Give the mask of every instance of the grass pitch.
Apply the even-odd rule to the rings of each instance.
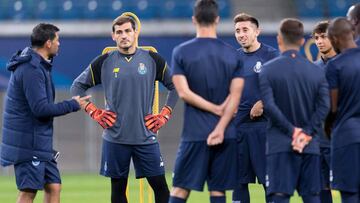
[[[110,202],[110,183],[109,179],[96,174],[62,174],[62,184],[61,203],[106,203]],[[14,176],[0,176],[0,203],[12,203],[16,202],[17,192]],[[129,181],[129,203],[150,203],[148,193],[147,191],[148,187],[146,180],[144,183],[143,197],[141,200],[139,190],[140,190],[139,181],[132,176]],[[252,184],[250,185],[251,203],[264,203],[264,193],[261,185]],[[191,192],[188,202],[191,203],[204,203],[209,202],[209,195],[205,187],[204,192]],[[333,193],[334,203],[340,203],[340,198],[339,193],[335,192]],[[41,203],[43,198],[43,193],[39,192],[35,200],[35,203]],[[291,203],[302,203],[301,198],[296,195],[291,199]],[[227,192],[227,202],[231,203],[231,192]],[[171,173],[167,173],[168,184],[171,185]],[[156,202],[152,201],[150,202],[154,203]]]

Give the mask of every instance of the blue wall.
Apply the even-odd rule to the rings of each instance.
[[[72,82],[87,66],[93,58],[100,54],[104,47],[109,46],[113,46],[114,44],[110,37],[60,37],[60,50],[59,55],[55,58],[53,71],[55,84],[58,88],[63,87],[68,88]],[[25,37],[9,37],[5,38],[0,38],[0,88],[5,88],[10,74],[5,68],[5,64],[14,52],[26,46],[29,46],[29,38]],[[170,64],[172,50],[177,45],[187,40],[192,38],[192,36],[161,36],[157,37],[144,37],[140,38],[139,45],[150,45],[156,47],[158,51],[168,62]],[[267,35],[260,37],[260,41],[275,47],[277,47],[275,35]],[[220,38],[235,47],[239,47],[233,35],[229,36],[221,36]]]

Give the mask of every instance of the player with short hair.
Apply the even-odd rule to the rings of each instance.
[[[304,42],[304,30],[303,25],[299,20],[290,18],[282,20],[277,38],[281,56],[274,59],[263,65],[263,69],[260,73],[260,88],[265,111],[269,119],[269,125],[267,129],[267,144],[266,161],[267,172],[266,179],[267,193],[271,196],[273,203],[288,203],[296,188],[305,203],[320,203],[319,193],[321,189],[320,180],[320,156],[319,144],[317,139],[318,129],[320,129],[323,121],[329,110],[329,93],[324,71],[300,55],[299,51]]]
[[[238,149],[239,153],[240,170],[239,171],[241,184],[233,191],[233,202],[249,203],[250,199],[248,187],[248,183],[255,183],[257,177],[259,183],[263,184],[266,191],[265,183],[266,163],[265,152],[266,130],[267,120],[263,113],[263,105],[260,96],[260,92],[258,82],[258,75],[262,69],[262,64],[278,56],[278,51],[274,48],[258,41],[258,37],[260,33],[259,23],[256,18],[244,13],[240,13],[234,17],[235,31],[235,36],[238,42],[241,47],[238,51],[244,63],[244,74],[245,84],[240,104],[235,119],[237,127],[239,143]],[[266,202],[270,202],[267,196]]]
[[[17,187],[19,191],[17,203],[32,203],[36,195],[38,190],[44,190],[44,203],[60,203],[61,180],[56,161],[58,154],[53,148],[53,123],[54,117],[60,116],[80,110],[80,105],[85,104],[88,97],[81,98],[78,96],[70,100],[54,103],[55,97],[55,91],[53,81],[51,76],[53,59],[58,53],[60,43],[59,40],[59,28],[51,24],[40,23],[33,28],[31,36],[31,46],[19,51],[13,55],[6,67],[11,73],[5,100],[4,115],[2,131],[1,156],[1,165],[4,166],[14,165],[15,174]]]
[[[329,120],[333,120],[331,139],[332,160],[331,162],[332,178],[331,187],[341,192],[342,203],[358,203],[360,199],[360,136],[359,132],[360,128],[360,62],[360,49],[354,41],[353,34],[353,25],[345,18],[337,18],[330,22],[328,30],[328,36],[334,49],[338,54],[334,59],[328,62],[326,75],[329,83],[331,100],[331,115]]]
[[[360,3],[359,3],[352,5],[349,9],[347,13],[347,19],[351,22],[355,29],[354,28],[355,34],[355,41],[358,47],[359,45],[360,47]]]
[[[332,203],[332,198],[330,186],[330,142],[329,137],[325,135],[325,132],[322,127],[318,132],[320,144],[321,162],[321,181],[322,189],[320,194],[320,198],[322,203]],[[320,59],[314,62],[317,65],[325,71],[325,69],[327,62],[336,56],[336,53],[332,46],[330,41],[327,35],[327,29],[330,21],[319,21],[314,28],[312,34],[312,38],[313,38],[318,49],[320,54]]]
[[[146,177],[155,194],[155,202],[160,203],[167,203],[169,198],[169,192],[164,173],[164,165],[160,151],[157,135],[157,131],[166,124],[176,103],[178,96],[174,87],[166,61],[157,53],[138,48],[135,42],[138,35],[134,20],[129,17],[119,16],[113,21],[112,30],[112,39],[116,42],[117,50],[96,57],[72,84],[71,91],[73,95],[85,95],[86,90],[95,86],[102,84],[106,101],[106,110],[97,108],[91,101],[84,108],[87,113],[104,127],[101,166],[100,174],[111,178],[111,203],[127,202],[126,191],[129,170],[130,158],[133,161],[137,178]],[[153,115],[152,110],[155,87],[155,80],[160,81],[169,91],[166,103],[159,114]],[[116,114],[116,119],[111,112]]]
[[[196,38],[190,40],[181,44],[174,49],[172,57],[173,81],[180,97],[185,101],[185,111],[182,137],[176,160],[173,179],[173,186],[169,203],[185,203],[191,190],[202,191],[206,181],[209,189],[211,203],[226,203],[225,191],[234,189],[238,184],[238,165],[236,131],[235,125],[231,120],[239,102],[243,86],[242,69],[242,62],[239,58],[236,50],[229,45],[217,39],[216,28],[219,21],[218,10],[218,5],[215,0],[199,0],[195,3],[193,21],[196,27]]]

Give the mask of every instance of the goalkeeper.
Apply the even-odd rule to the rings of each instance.
[[[164,173],[164,166],[157,138],[157,132],[169,119],[178,97],[170,76],[170,72],[165,60],[158,53],[137,48],[136,43],[137,32],[134,20],[129,17],[120,16],[113,21],[112,30],[112,39],[116,42],[117,50],[108,53],[97,57],[90,64],[74,81],[71,89],[72,95],[85,95],[86,90],[101,84],[104,90],[106,102],[106,109],[100,109],[90,102],[82,108],[104,128],[101,167],[100,174],[111,178],[111,203],[127,202],[126,195],[126,189],[130,162],[132,158],[137,178],[146,177],[154,192],[156,203],[168,203],[169,192]],[[158,115],[152,115],[153,97],[155,88],[155,80],[160,81],[169,91],[166,104]]]

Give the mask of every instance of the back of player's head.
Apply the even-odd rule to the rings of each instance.
[[[241,13],[237,15],[236,15],[233,20],[235,24],[239,22],[246,22],[248,21],[255,25],[258,29],[259,27],[259,21],[254,17],[245,13]]]
[[[316,34],[326,33],[327,31],[327,29],[329,25],[329,21],[320,21],[320,22],[316,24],[312,32],[313,37]]]
[[[216,1],[214,0],[197,0],[194,7],[193,11],[193,15],[196,20],[198,24],[203,25],[205,26],[210,25],[215,23],[218,16],[218,5]]]
[[[335,38],[346,40],[353,39],[354,32],[354,28],[350,21],[348,20],[344,17],[338,17],[331,21],[328,28],[328,36],[332,38],[337,37]]]
[[[300,45],[302,40],[304,37],[304,28],[303,24],[300,20],[292,18],[287,18],[281,21],[280,29],[280,33],[282,37],[285,44],[292,45]]]
[[[41,23],[39,24],[33,28],[31,36],[31,46],[35,48],[38,47],[43,47],[45,43],[49,40],[53,40],[56,36],[56,32],[60,31],[59,30],[59,28],[51,24]]]
[[[351,20],[355,21],[356,24],[359,24],[360,22],[360,3],[356,3],[358,4],[355,4],[349,8],[348,15],[349,20]]]
[[[135,22],[133,18],[126,16],[118,16],[117,18],[113,20],[112,27],[112,31],[115,32],[115,27],[116,25],[120,26],[126,23],[131,23],[132,28],[135,30],[136,26],[135,27]]]

